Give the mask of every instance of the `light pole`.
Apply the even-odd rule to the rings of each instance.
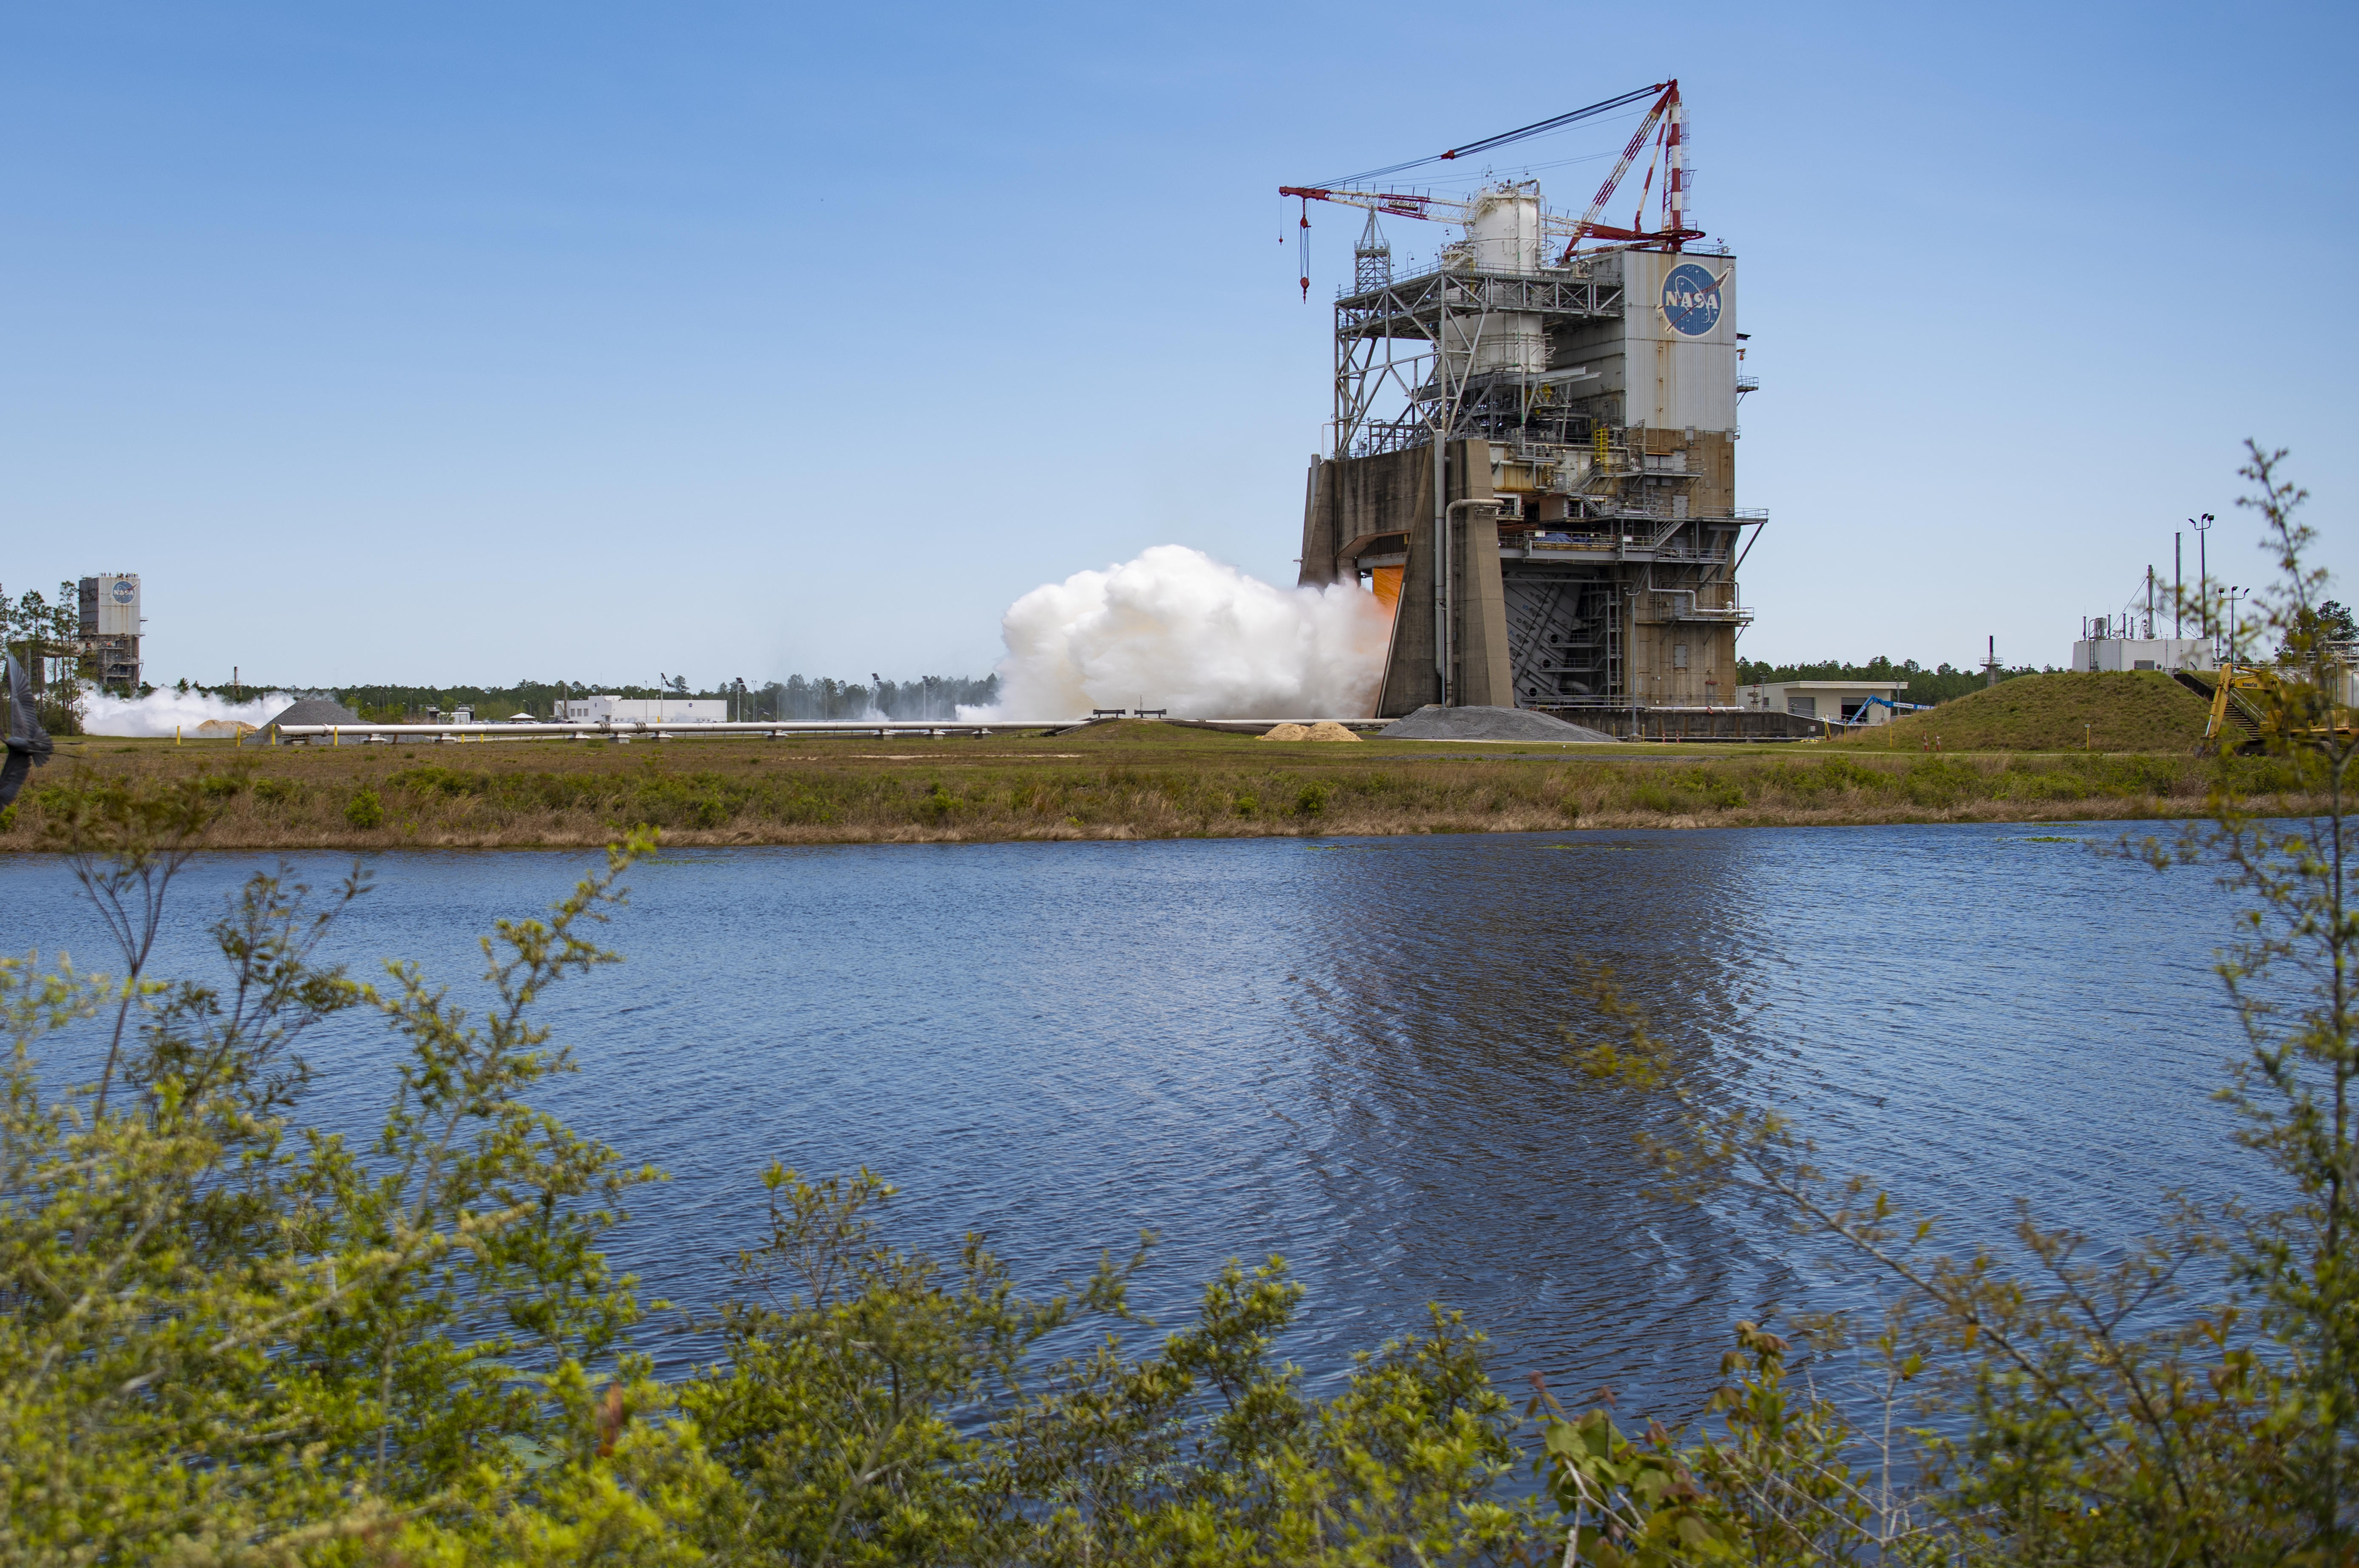
[[[2237,650],[2237,602],[2245,595],[2245,591],[2235,585],[2231,585],[2223,594],[2228,607],[2227,657],[2232,665],[2235,658]]]
[[[2209,610],[2212,592],[2208,579],[2208,553],[2206,547],[2206,535],[2214,520],[2212,514],[2202,514],[2201,517],[2189,519],[2190,525],[2199,534],[2199,591],[2203,612],[2201,632],[2208,639],[2212,631]]]

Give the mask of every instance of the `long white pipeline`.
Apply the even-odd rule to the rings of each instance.
[[[1002,731],[1075,728],[1092,722],[1088,718],[1058,719],[970,721],[961,720],[909,721],[894,720],[663,722],[635,720],[622,722],[477,721],[444,724],[288,724],[270,727],[278,736],[290,739],[480,735],[487,738],[572,735],[594,737],[658,735],[682,737],[731,734],[822,734],[940,733],[984,734]],[[1284,722],[1313,724],[1321,719],[1290,719],[1184,720],[1180,722],[1207,727],[1266,729]],[[1365,727],[1376,720],[1343,719],[1346,726]]]
[[[405,723],[291,724],[272,726],[283,737],[297,738],[384,735],[478,735],[494,736],[575,735],[832,733],[919,732],[947,730],[979,732],[998,730],[1049,728],[1084,723],[1085,719],[1024,721],[487,721],[414,724]]]

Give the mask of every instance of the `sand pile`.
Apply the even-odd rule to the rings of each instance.
[[[1360,737],[1341,724],[1331,720],[1322,720],[1308,725],[1293,722],[1279,723],[1258,738],[1265,741],[1335,741],[1358,742]]]
[[[1549,741],[1560,742],[1611,742],[1614,738],[1602,731],[1566,722],[1543,713],[1502,707],[1444,707],[1428,704],[1379,731],[1379,738],[1431,741]]]

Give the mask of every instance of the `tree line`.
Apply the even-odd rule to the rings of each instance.
[[[798,676],[740,687],[734,680],[696,689],[683,677],[657,684],[563,682],[525,679],[501,687],[363,684],[322,688],[242,680],[237,687],[181,681],[176,689],[229,697],[274,690],[333,698],[369,722],[395,723],[466,707],[480,719],[505,719],[519,712],[541,720],[555,717],[559,700],[604,695],[640,699],[690,698],[727,701],[743,719],[801,721],[854,719],[877,714],[899,720],[955,719],[958,708],[987,706],[996,700],[1000,683],[995,674],[979,677],[930,676],[897,682],[872,676],[866,682]]]
[[[1896,699],[1930,707],[1986,688],[1991,676],[1984,667],[1959,668],[1945,662],[1929,669],[1911,658],[1897,663],[1880,655],[1860,665],[1835,660],[1782,665],[1740,658],[1736,665],[1739,686],[1807,680],[1908,683],[1906,693],[1896,693]],[[2002,666],[1996,674],[2000,681],[2052,671],[2052,666]]]

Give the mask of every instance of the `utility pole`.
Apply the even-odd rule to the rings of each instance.
[[[2181,637],[2180,612],[2183,593],[2181,547],[2183,534],[2174,531],[2174,592],[2172,600],[2173,610],[2173,636],[2176,641]]]
[[[2212,634],[2212,623],[2211,612],[2211,592],[2208,577],[2207,534],[2214,520],[2212,514],[2202,514],[2200,518],[2189,520],[2190,525],[2199,533],[2199,589],[2202,617],[2201,634],[2209,639]],[[2216,643],[2212,649],[2216,658]]]
[[[2144,639],[2151,641],[2154,636],[2154,604],[2155,571],[2150,564],[2147,576],[2147,598],[2143,632]]]

